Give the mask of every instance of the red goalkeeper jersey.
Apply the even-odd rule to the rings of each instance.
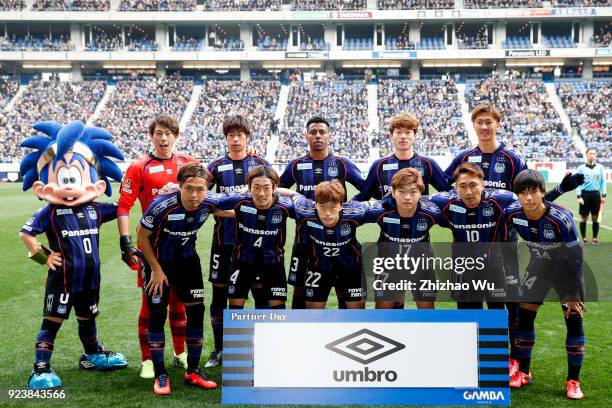
[[[167,159],[156,158],[153,154],[149,154],[132,163],[126,171],[123,178],[120,191],[120,196],[118,204],[118,216],[122,216],[129,215],[130,210],[134,205],[137,198],[140,202],[143,214],[156,196],[158,191],[169,182],[176,183],[179,168],[183,165],[192,162],[198,163],[198,161],[190,156],[180,153],[174,153],[171,158]]]

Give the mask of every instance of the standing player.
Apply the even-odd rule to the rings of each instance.
[[[121,179],[121,171],[110,158],[123,159],[121,152],[110,142],[111,136],[108,132],[95,128],[85,128],[82,122],[75,121],[63,127],[54,122],[39,123],[33,127],[49,136],[34,136],[25,140],[20,146],[36,149],[25,156],[21,164],[21,171],[24,176],[23,188],[27,191],[31,187],[38,198],[49,202],[22,226],[19,236],[30,253],[30,258],[40,264],[48,266],[48,274],[45,285],[45,305],[43,311],[44,318],[35,343],[35,364],[28,381],[28,389],[44,389],[62,386],[60,378],[51,368],[50,362],[57,333],[73,307],[77,316],[78,332],[84,351],[79,361],[79,367],[83,369],[109,370],[127,367],[127,361],[122,354],[105,350],[99,342],[95,319],[98,314],[100,280],[99,229],[103,223],[113,220],[117,217],[117,205],[92,201],[105,192],[110,196],[112,191],[107,176],[117,180]],[[44,232],[51,250],[44,247],[36,238]]]
[[[595,148],[590,148],[586,150],[586,163],[580,166],[576,172],[584,175],[585,179],[584,184],[579,187],[576,191],[580,217],[580,232],[583,244],[588,244],[588,240],[586,236],[586,224],[589,213],[591,214],[593,235],[592,240],[593,245],[599,245],[598,237],[599,227],[598,218],[601,204],[605,203],[607,192],[604,167],[600,164],[596,163],[597,157],[597,152]]]
[[[201,165],[194,163],[188,163],[179,170],[177,178],[180,190],[175,193],[157,197],[142,217],[138,231],[138,243],[147,262],[143,271],[145,279],[145,293],[150,313],[148,332],[148,343],[153,362],[155,379],[154,390],[155,394],[165,395],[171,392],[169,379],[164,363],[164,350],[165,340],[164,327],[169,299],[170,289],[174,288],[178,300],[183,303],[186,311],[187,371],[184,376],[186,384],[208,389],[216,388],[217,384],[207,378],[198,367],[203,345],[204,289],[200,260],[195,247],[198,230],[205,222],[210,214],[215,211],[216,203],[205,198],[211,178],[210,173]]]
[[[521,171],[527,168],[526,163],[520,155],[497,140],[497,133],[500,128],[501,114],[492,104],[485,103],[477,106],[471,111],[471,120],[478,137],[478,146],[460,151],[445,171],[447,178],[451,179],[456,169],[463,163],[472,163],[478,165],[484,171],[484,183],[485,187],[512,191],[514,179]],[[507,288],[510,297],[516,298],[519,294],[518,255],[518,235],[510,225],[510,232],[507,238],[510,243],[502,245],[502,251]],[[509,324],[510,342],[513,347],[518,323],[518,303],[509,301],[506,306],[509,314]],[[511,371],[516,369],[516,361],[511,358]]]
[[[212,284],[212,297],[210,309],[210,316],[215,346],[204,368],[219,366],[222,361],[223,337],[223,311],[227,306],[227,291],[232,254],[236,240],[236,227],[233,219],[215,217],[215,223],[211,250],[209,280]],[[264,159],[256,156],[248,156],[247,145],[251,132],[251,126],[243,116],[235,115],[225,119],[223,123],[223,132],[227,142],[228,150],[226,155],[213,161],[208,165],[208,169],[212,175],[212,185],[216,185],[216,192],[221,193],[240,192],[246,185],[246,176],[249,171],[259,165],[269,165]],[[266,295],[259,289],[253,287],[252,291],[257,309],[267,306]]]
[[[404,168],[414,168],[421,174],[424,185],[423,195],[429,195],[429,185],[434,186],[437,191],[448,191],[450,187],[446,177],[437,163],[433,159],[415,153],[414,146],[419,124],[418,119],[413,115],[405,113],[396,116],[391,119],[389,127],[389,136],[394,147],[394,154],[376,160],[370,168],[366,181],[361,190],[353,199],[359,201],[366,201],[371,198],[380,199],[391,190],[391,180],[398,171]]]
[[[142,212],[145,212],[161,188],[167,184],[175,182],[179,168],[185,164],[197,161],[191,157],[182,153],[174,152],[174,146],[179,135],[179,125],[176,119],[167,115],[160,115],[151,121],[148,128],[149,136],[153,145],[153,152],[144,156],[130,165],[125,174],[122,182],[119,199],[118,220],[122,258],[132,269],[139,269],[139,264],[134,255],[136,251],[131,244],[131,238],[129,230],[129,213],[136,200],[140,201]],[[183,305],[178,299],[173,289],[169,295],[169,318],[174,347],[174,364],[187,369],[187,356],[185,352],[185,310]],[[143,290],[138,323],[138,331],[141,353],[142,368],[140,374],[141,378],[154,378],[154,372],[148,342],[149,311],[146,294]],[[140,272],[137,277],[138,287],[144,286]]]
[[[585,339],[583,325],[583,274],[582,269],[583,257],[576,229],[571,212],[544,199],[545,182],[541,174],[533,170],[527,170],[520,173],[514,181],[514,189],[517,193],[519,201],[504,211],[505,222],[513,224],[529,249],[531,256],[524,282],[524,291],[519,313],[519,326],[517,338],[519,367],[510,380],[510,387],[518,388],[531,382],[532,376],[530,370],[531,354],[536,338],[534,323],[539,308],[552,286],[561,300],[567,329],[566,348],[568,363],[568,373],[566,383],[567,397],[571,399],[583,399],[583,394],[580,387],[579,376],[585,353]]]
[[[289,162],[280,178],[280,187],[289,188],[296,184],[296,191],[309,199],[314,199],[315,188],[321,181],[338,180],[346,191],[346,181],[358,189],[363,187],[364,180],[357,166],[348,158],[340,157],[330,154],[329,147],[331,136],[330,126],[327,120],[317,115],[309,119],[306,124],[306,137],[309,147],[309,154],[295,159]],[[288,282],[294,286],[294,292],[292,303],[292,309],[305,309],[304,286],[304,277],[306,254],[300,251],[303,246],[299,241],[297,233],[292,252],[290,271]]]

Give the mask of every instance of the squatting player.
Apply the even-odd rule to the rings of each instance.
[[[119,201],[118,220],[122,258],[132,269],[139,269],[138,260],[134,258],[135,249],[132,247],[129,229],[129,213],[136,200],[140,202],[143,214],[145,212],[162,187],[169,183],[176,183],[178,170],[182,165],[198,161],[185,154],[174,152],[174,146],[179,135],[179,123],[175,118],[167,115],[159,115],[151,121],[148,127],[149,136],[153,145],[153,152],[144,156],[130,165],[126,171],[121,185]],[[185,311],[182,303],[178,299],[173,289],[169,296],[169,320],[174,346],[174,364],[187,369],[187,356],[185,352]],[[141,378],[154,378],[154,372],[148,342],[149,311],[146,293],[143,291],[138,321],[138,334],[140,346],[142,366],[140,374]],[[143,286],[142,275],[137,273],[137,282],[139,287]]]
[[[215,217],[215,223],[210,258],[209,280],[212,284],[212,298],[210,308],[210,317],[215,347],[206,363],[205,368],[214,367],[222,363],[223,335],[223,311],[227,306],[227,289],[229,281],[232,254],[236,240],[236,227],[233,219]],[[249,171],[259,165],[268,165],[267,161],[260,157],[248,155],[247,145],[251,134],[251,127],[247,119],[240,115],[234,115],[225,119],[223,123],[223,131],[227,144],[227,154],[213,161],[208,165],[208,169],[212,175],[211,187],[216,186],[216,193],[225,193],[240,192],[246,185],[246,176]],[[257,309],[267,306],[267,297],[260,288],[253,288],[252,292]]]
[[[583,257],[572,213],[564,208],[545,200],[545,180],[539,172],[532,170],[524,170],[514,179],[514,190],[518,195],[519,202],[512,205],[503,212],[507,222],[513,224],[529,249],[531,256],[523,283],[523,300],[520,304],[518,333],[517,338],[519,367],[510,380],[510,387],[518,388],[531,382],[532,378],[530,370],[531,354],[536,338],[534,323],[539,308],[551,288],[555,289],[562,304],[567,329],[566,348],[568,363],[568,373],[566,383],[567,397],[571,399],[583,399],[583,394],[580,387],[579,376],[585,353],[585,338],[583,326],[584,306],[582,302],[584,297],[582,265]]]
[[[351,184],[359,190],[363,187],[364,180],[357,166],[348,158],[336,156],[330,153],[329,144],[332,136],[329,122],[322,117],[314,116],[309,119],[306,124],[306,138],[309,148],[309,153],[301,157],[291,160],[280,177],[280,188],[291,188],[295,183],[297,192],[309,199],[314,199],[314,189],[321,181],[338,180],[346,190],[346,182]],[[307,255],[300,250],[305,246],[299,241],[299,237],[297,233],[292,252],[288,282],[294,286],[294,292],[292,302],[292,309],[305,309],[304,286],[304,277]]]
[[[437,205],[422,195],[425,188],[420,172],[413,168],[404,168],[395,173],[391,180],[391,192],[395,208],[386,210],[377,217],[376,221],[381,230],[378,241],[383,253],[378,256],[394,256],[400,250],[404,252],[407,250],[410,256],[433,256],[430,240],[429,231],[432,227],[440,222],[441,212]],[[404,309],[404,292],[398,293],[382,290],[375,290],[376,309]],[[412,293],[418,309],[433,309],[436,295],[434,291],[423,291],[419,289],[420,284]],[[428,268],[416,270],[409,279],[413,282],[417,283],[423,280],[435,281],[435,270]],[[403,273],[393,270],[390,274],[382,275],[387,277],[386,282],[394,282],[405,277]]]
[[[180,168],[177,178],[180,190],[175,193],[157,197],[142,217],[138,231],[138,243],[147,262],[143,269],[146,297],[150,313],[148,332],[148,343],[152,358],[155,377],[154,392],[161,395],[170,394],[170,382],[164,363],[164,352],[165,340],[164,327],[171,288],[175,290],[178,300],[183,303],[186,311],[187,371],[184,375],[186,384],[208,389],[217,387],[198,367],[203,345],[204,289],[200,260],[195,247],[198,229],[206,222],[209,215],[215,211],[217,202],[213,198],[205,200],[211,178],[210,174],[201,164],[189,163]]]

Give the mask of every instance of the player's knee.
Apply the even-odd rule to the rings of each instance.
[[[193,303],[185,304],[185,308],[187,319],[187,328],[203,328],[204,317],[205,307],[202,301],[201,302]]]
[[[49,322],[53,322],[61,325],[63,323],[64,319],[62,318],[50,316],[48,316],[43,319],[43,324],[45,324],[45,321]]]

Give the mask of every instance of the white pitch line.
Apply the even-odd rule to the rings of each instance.
[[[612,227],[600,223],[600,227],[605,229],[610,230],[612,231]],[[579,222],[580,221],[579,218],[574,217],[574,220]],[[588,226],[589,225],[592,225],[592,221],[587,221]]]

